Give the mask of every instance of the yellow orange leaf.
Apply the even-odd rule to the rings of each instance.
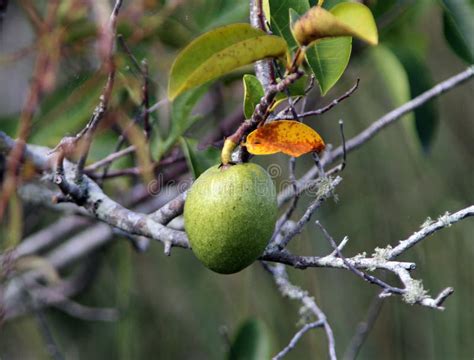
[[[295,38],[301,45],[307,46],[319,40],[327,38],[350,36],[356,37],[372,45],[377,45],[378,41],[378,34],[376,24],[373,16],[369,8],[362,4],[358,3],[340,3],[328,11],[319,6],[315,6],[308,11],[293,24],[292,31]]]
[[[272,122],[264,125],[250,133],[247,137],[245,145],[250,153],[256,155],[267,155],[282,152],[291,156],[296,157],[309,152],[321,152],[325,147],[325,143],[319,134],[310,127],[300,122],[289,120],[281,120]]]

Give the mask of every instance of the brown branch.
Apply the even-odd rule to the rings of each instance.
[[[314,110],[301,113],[298,114],[298,118],[303,118],[307,117],[320,115],[327,112],[349,97],[357,90],[359,85],[360,79],[357,79],[356,83],[345,93],[339,97],[330,102],[329,104],[321,108]],[[287,116],[283,115],[283,116],[280,115],[276,117],[271,120],[278,120],[287,119]]]
[[[234,133],[227,138],[231,141],[235,144],[239,144],[247,135],[268,118],[270,108],[277,94],[284,91],[289,86],[305,74],[301,71],[296,70],[296,71],[288,75],[276,84],[268,86],[264,96],[263,96],[253,112],[251,119],[244,121]],[[248,155],[244,145],[241,148],[241,153],[239,157],[242,159]]]

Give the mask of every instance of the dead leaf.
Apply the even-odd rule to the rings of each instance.
[[[319,134],[310,127],[302,123],[291,120],[281,120],[272,122],[264,125],[250,133],[247,137],[245,145],[250,153],[256,155],[266,155],[281,152],[294,157],[298,157],[309,152],[321,152],[325,147],[325,143]]]

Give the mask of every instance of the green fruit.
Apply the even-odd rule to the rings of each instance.
[[[193,251],[197,258],[207,267],[216,272],[226,274],[238,272],[253,263],[263,252],[274,230],[277,214],[276,190],[272,180],[267,172],[257,164],[246,163],[224,167],[211,167],[196,180],[188,193],[184,209],[185,228]]]

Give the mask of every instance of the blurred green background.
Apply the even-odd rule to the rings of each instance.
[[[87,305],[117,307],[121,312],[120,321],[109,323],[80,321],[53,309],[45,311],[47,321],[60,348],[69,359],[98,359],[103,357],[126,359],[225,359],[228,349],[223,329],[233,338],[241,324],[251,317],[263,321],[272,356],[282,349],[299,328],[299,304],[281,297],[270,276],[258,262],[236,275],[218,275],[202,267],[190,251],[174,249],[170,258],[164,255],[161,245],[152,243],[147,253],[137,254],[127,241],[118,241],[100,251],[101,265],[98,277],[76,300]],[[351,239],[344,252],[348,256],[396,243],[418,229],[428,216],[436,218],[447,211],[454,212],[474,203],[474,83],[470,82],[444,95],[417,116],[419,132],[415,130],[413,115],[385,130],[361,149],[349,155],[342,183],[337,190],[339,202],[329,201],[316,215],[338,241],[346,235]],[[438,1],[373,1],[367,2],[375,12],[380,26],[381,46],[371,50],[356,42],[348,69],[336,86],[322,99],[315,89],[308,98],[308,110],[323,105],[344,92],[360,77],[361,82],[357,93],[328,113],[308,121],[329,143],[340,144],[338,120],[344,119],[346,137],[353,136],[384,114],[406,100],[420,86],[441,81],[465,69],[467,64],[453,52],[443,34],[443,8]],[[402,259],[417,263],[416,275],[433,296],[446,286],[453,286],[456,292],[447,300],[445,312],[405,304],[399,297],[388,298],[360,354],[359,359],[473,359],[474,311],[474,222],[468,219],[432,236],[405,254]],[[248,20],[247,1],[162,1],[146,0],[137,2],[126,1],[119,28],[137,59],[148,58],[155,100],[165,97],[167,73],[178,50],[199,34],[219,25]],[[31,142],[53,147],[64,134],[73,134],[85,124],[101,90],[104,79],[94,73],[98,62],[94,49],[95,27],[89,16],[65,11],[64,28],[67,33],[55,87],[44,99],[34,121]],[[347,271],[328,269],[309,269],[305,271],[290,270],[290,279],[312,293],[334,329],[338,354],[342,357],[359,321],[363,319],[372,300],[379,290]],[[34,48],[13,60],[10,56],[34,44],[35,32],[24,6],[11,2],[0,27],[0,130],[14,135],[21,106],[32,70]],[[48,357],[35,317],[25,316],[4,324],[0,331],[0,358],[5,359],[41,359]],[[210,112],[186,133],[187,137],[201,139],[217,127],[221,119],[242,105],[242,90],[240,73],[211,86],[223,97],[220,108]],[[137,78],[126,56],[122,52],[119,61],[119,79],[112,104],[132,114],[138,105],[134,98]],[[315,329],[306,334],[287,359],[326,358],[327,346],[323,330]],[[314,224],[310,223],[299,238],[293,240],[289,249],[298,254],[324,255],[331,251]],[[44,210],[25,204],[24,236],[33,233],[61,215]],[[113,151],[116,135],[113,131],[103,131],[95,142],[91,158],[98,159]],[[106,182],[106,189],[112,197],[141,179],[119,179]],[[257,159],[264,165],[279,164],[284,171],[276,182],[286,180],[287,157],[277,155]],[[155,129],[165,134],[170,124],[167,109],[156,113]],[[297,174],[302,175],[313,163],[308,155],[297,161]],[[301,215],[310,199],[305,196],[293,218]],[[37,1],[34,5],[41,10],[45,2]],[[397,279],[386,277],[393,284]]]

